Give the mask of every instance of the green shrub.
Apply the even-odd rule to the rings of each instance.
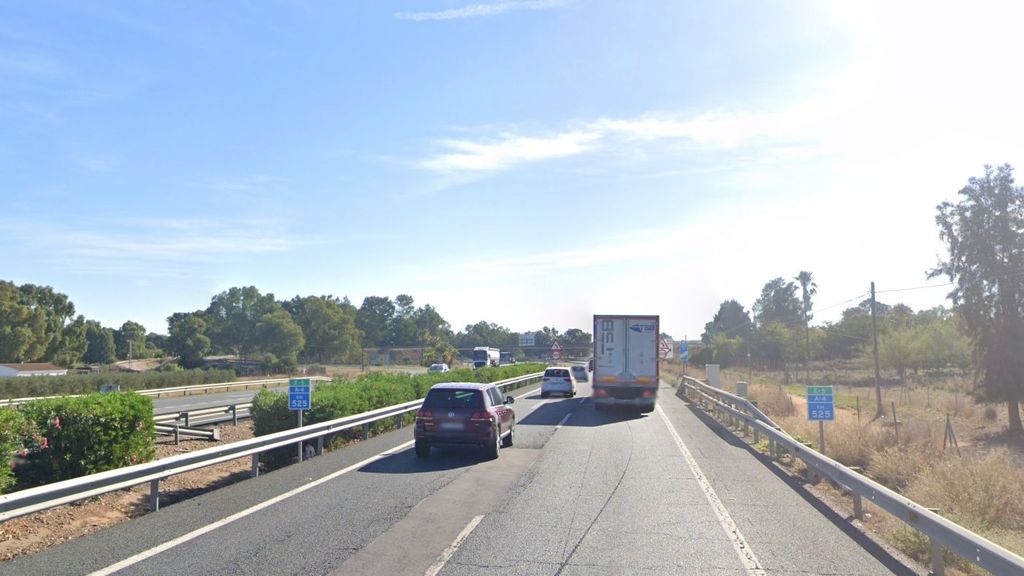
[[[0,378],[0,398],[30,397],[56,395],[86,394],[98,391],[102,384],[119,385],[121,390],[126,391],[235,381],[236,376],[233,370],[178,370],[173,371],[152,371],[137,373],[115,371],[87,374],[69,374],[65,376],[9,377]]]
[[[303,424],[323,422],[415,400],[424,397],[431,386],[441,382],[492,382],[541,371],[546,366],[542,364],[519,364],[477,370],[461,369],[443,373],[414,374],[374,371],[363,374],[353,380],[336,379],[329,383],[314,385],[311,396],[312,409],[304,413]],[[288,409],[288,393],[262,390],[254,398],[251,413],[255,435],[259,436],[297,427],[297,417],[294,411]],[[265,453],[260,460],[272,467],[287,463],[296,452],[289,447]],[[362,437],[362,428],[325,437],[325,444],[329,446]],[[392,418],[373,423],[371,433],[380,433],[395,428]]]
[[[24,414],[17,410],[11,409],[0,409],[0,494],[7,491],[15,484],[15,476],[13,470],[14,457],[19,454],[24,455],[29,447],[37,446],[41,439],[37,428]]]
[[[154,438],[153,406],[150,398],[132,393],[115,393],[56,398],[28,402],[21,407],[21,412],[38,427],[45,441],[39,449],[31,454],[27,465],[16,470],[19,481],[29,485],[69,479],[151,460],[155,453]]]

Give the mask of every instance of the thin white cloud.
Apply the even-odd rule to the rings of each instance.
[[[71,268],[83,272],[105,274],[127,274],[132,273],[167,275],[181,272],[197,264],[217,262],[245,256],[285,252],[302,244],[273,222],[255,221],[233,223],[201,219],[164,219],[150,220],[90,222],[76,227],[54,227],[43,231],[17,223],[0,223],[0,230],[5,229],[24,244],[54,255],[56,259]]]
[[[462,139],[439,140],[439,144],[447,150],[416,162],[417,167],[446,175],[502,171],[526,163],[618,148],[621,152],[643,158],[638,145],[662,141],[674,141],[708,151],[739,149],[758,145],[769,156],[781,157],[801,148],[805,142],[815,139],[814,127],[820,124],[826,115],[807,106],[800,106],[779,112],[742,111],[738,112],[716,111],[685,118],[675,115],[653,113],[626,119],[601,118],[574,125],[552,135],[532,136],[505,132],[495,137],[476,140]],[[673,153],[672,149],[660,149],[660,154]],[[775,154],[771,152],[777,148],[790,150]]]
[[[504,134],[494,141],[484,143],[465,140],[444,140],[440,143],[450,151],[436,155],[420,162],[419,166],[428,170],[440,173],[471,172],[481,172],[501,170],[523,163],[576,155],[586,152],[592,144],[602,136],[598,133],[589,131],[571,131],[547,137],[529,137]]]
[[[565,4],[565,0],[520,0],[483,4],[473,4],[458,8],[437,11],[421,12],[397,12],[394,17],[401,20],[422,21],[428,21],[451,20],[494,16],[517,10],[544,10],[559,7]]]

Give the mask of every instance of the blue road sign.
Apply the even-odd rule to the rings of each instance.
[[[679,345],[679,356],[681,362],[688,362],[688,345],[686,341],[681,341]]]
[[[302,379],[289,379],[289,410],[307,410],[311,408],[311,386],[310,379],[306,378]]]
[[[808,421],[835,421],[835,416],[834,395],[832,386],[807,386],[807,395]]]

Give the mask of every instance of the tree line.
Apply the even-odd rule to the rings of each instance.
[[[168,318],[167,335],[148,332],[140,323],[129,321],[116,329],[102,326],[99,322],[76,315],[72,300],[49,287],[0,281],[0,362],[49,362],[68,367],[86,364],[107,364],[119,360],[174,356],[183,368],[200,367],[208,355],[228,355],[261,362],[268,370],[291,371],[300,363],[363,363],[365,348],[423,347],[425,360],[453,362],[459,349],[485,345],[511,349],[518,345],[519,333],[491,322],[481,321],[456,332],[432,305],[417,306],[411,295],[366,297],[358,308],[347,297],[323,296],[297,296],[289,300],[277,300],[272,293],[262,293],[254,286],[231,288],[213,297],[206,309],[171,314]],[[575,327],[563,333],[546,326],[535,332],[536,346],[549,346],[556,338],[565,346],[590,346],[591,334]]]
[[[972,370],[977,377],[973,395],[982,402],[1006,403],[1010,433],[1024,436],[1019,404],[1024,398],[1024,229],[1024,188],[1015,184],[1011,165],[985,166],[983,177],[972,177],[958,193],[960,201],[939,203],[935,220],[949,256],[927,272],[929,278],[944,277],[949,280],[952,309],[941,307],[915,312],[905,304],[874,304],[881,364],[896,372],[902,381],[908,371],[935,370],[951,367]],[[729,364],[742,357],[779,362],[785,370],[810,361],[873,355],[871,298],[843,311],[841,320],[811,327],[815,283],[811,272],[802,271],[790,280],[780,277],[767,282],[749,314],[737,300],[725,300],[702,334],[708,361]]]

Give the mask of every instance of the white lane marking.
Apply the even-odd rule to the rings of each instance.
[[[556,430],[561,428],[565,423],[572,415],[574,413],[570,412],[568,412],[556,426],[555,428]]]
[[[536,392],[538,390],[534,389],[521,395],[515,397],[516,401]]]
[[[767,573],[760,563],[744,538],[722,502],[690,452],[661,407],[657,404],[656,409],[664,422],[697,481],[716,516],[748,574],[752,576],[765,576]]]
[[[107,567],[91,573],[87,576],[106,576],[128,567],[187,542],[212,531],[280,502],[370,463],[403,450],[414,444],[414,440],[407,442],[314,481],[296,488],[215,522],[130,557]]]
[[[429,567],[424,574],[424,576],[435,576],[440,572],[455,553],[464,541],[482,520],[485,515],[476,515],[470,521],[463,529],[454,540],[437,559],[434,564]]]

